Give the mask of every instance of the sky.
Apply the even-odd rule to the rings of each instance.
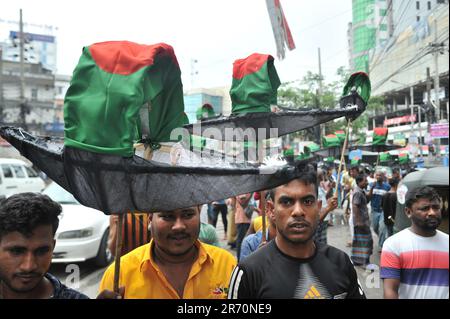
[[[232,78],[232,65],[235,60],[244,58],[253,53],[270,54],[275,57],[275,66],[282,83],[300,79],[309,71],[318,73],[318,47],[321,49],[322,70],[326,83],[333,80],[338,67],[348,65],[347,27],[351,19],[351,0],[280,0],[297,48],[286,52],[286,58],[280,61],[276,56],[276,47],[265,0],[89,0],[70,1],[66,0],[16,0],[3,2],[0,6],[0,20],[19,20],[19,9],[23,9],[23,19],[25,23],[53,25],[57,28],[57,73],[71,75],[79,59],[83,47],[98,42],[117,40],[126,40],[144,44],[153,44],[164,42],[173,46],[181,69],[184,89],[197,88],[207,88],[230,85]],[[193,71],[198,73],[192,76]]]

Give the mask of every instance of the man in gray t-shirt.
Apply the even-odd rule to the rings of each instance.
[[[352,246],[351,258],[354,264],[364,266],[369,264],[370,256],[372,254],[373,246],[373,242],[371,234],[369,217],[367,205],[368,203],[367,196],[364,190],[367,186],[367,178],[365,174],[359,174],[356,178],[356,183],[357,185],[352,195],[352,209],[354,229],[354,236]]]

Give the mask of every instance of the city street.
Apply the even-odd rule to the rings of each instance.
[[[50,272],[60,278],[63,283],[80,291],[92,298],[95,298],[98,292],[98,287],[105,269],[96,267],[91,262],[86,262],[75,265],[57,264],[52,265]],[[360,267],[356,267],[359,281],[368,299],[378,299],[383,298],[382,286],[382,282],[379,278],[379,269],[372,272],[367,272]],[[337,209],[334,214],[336,220],[334,226],[328,228],[328,240],[329,244],[344,251],[349,255],[351,248],[345,246],[350,237],[348,226],[341,223],[342,210]],[[217,225],[217,231],[222,247],[228,250],[235,256],[236,250],[229,247],[224,239],[223,223],[220,216]],[[374,254],[371,258],[372,263],[379,265],[379,258],[378,247],[375,243],[374,250]],[[78,270],[80,281],[75,280]],[[374,242],[377,243],[377,237],[373,233]]]

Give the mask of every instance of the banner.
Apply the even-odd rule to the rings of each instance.
[[[393,118],[384,120],[383,126],[385,127],[391,125],[414,122],[416,121],[416,115],[414,114],[412,115],[408,115],[400,117]]]
[[[442,124],[431,124],[430,129],[430,134],[432,138],[448,138],[449,136],[449,125],[448,123],[444,123]]]

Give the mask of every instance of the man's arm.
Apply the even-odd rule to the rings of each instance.
[[[108,247],[110,251],[113,256],[116,256],[116,243],[117,231],[118,215],[111,215],[110,217],[108,241]]]
[[[398,291],[400,283],[400,279],[386,278],[384,279],[383,279],[384,299],[398,299]]]
[[[338,204],[337,203],[337,198],[335,197],[330,197],[327,201],[327,206],[326,208],[322,208],[319,214],[320,221],[323,221],[328,214],[337,208]]]
[[[247,274],[245,269],[240,265],[235,267],[232,274],[229,285],[228,299],[253,299],[258,297],[252,292],[251,283],[249,282]]]

